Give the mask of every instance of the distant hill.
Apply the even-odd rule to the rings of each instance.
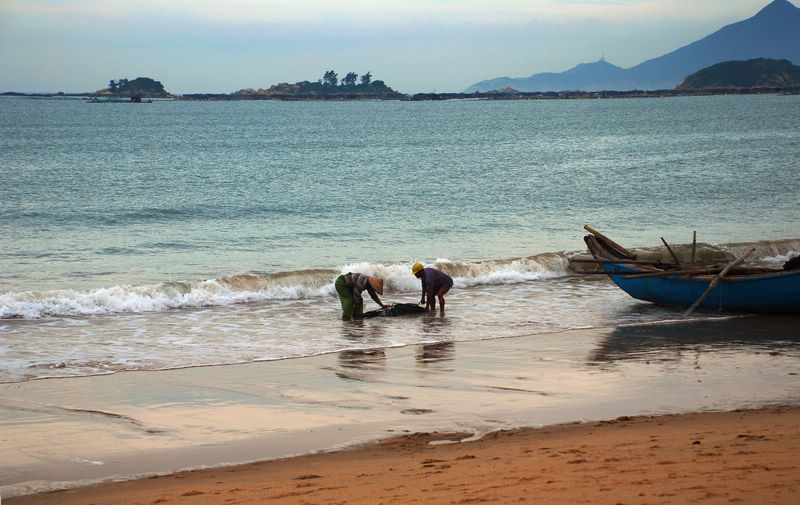
[[[137,96],[148,98],[163,98],[171,96],[165,89],[161,82],[147,77],[139,77],[133,80],[121,79],[118,81],[111,80],[109,88],[103,89],[89,95],[111,95],[124,97]]]
[[[258,96],[269,97],[292,96],[326,96],[349,95],[388,96],[398,95],[397,92],[380,80],[376,80],[367,83],[331,85],[320,82],[303,81],[292,84],[286,83],[275,84],[266,89],[257,89],[247,88],[234,92],[233,96],[246,97],[254,97]]]
[[[359,76],[352,72],[347,73],[343,80],[339,81],[338,74],[331,70],[324,73],[323,78],[316,81],[301,81],[293,84],[285,83],[275,84],[266,89],[262,88],[257,89],[249,88],[241,89],[230,94],[194,94],[182,95],[180,99],[191,100],[353,100],[376,99],[397,99],[405,96],[386,85],[383,80],[372,80],[371,72],[362,75],[359,82]]]
[[[690,75],[676,88],[680,90],[699,90],[745,88],[777,88],[800,87],[800,66],[797,66],[786,60],[777,60],[760,58],[743,61],[734,61],[719,63]]]
[[[153,80],[148,77],[138,77],[131,81],[130,81],[120,88],[119,93],[125,95],[138,95],[150,97],[164,97],[169,95],[160,81]]]
[[[492,91],[509,88],[525,92],[545,91],[582,90],[602,90],[623,89],[618,87],[619,80],[624,79],[626,70],[603,59],[593,63],[582,63],[571,69],[561,73],[539,73],[526,78],[513,78],[503,77],[480,82],[467,89],[464,93]]]
[[[153,97],[160,96],[165,96],[168,94],[160,81],[156,81],[150,78],[140,77],[128,82],[119,90],[120,94],[124,94],[139,95]]]
[[[787,0],[774,0],[751,18],[725,27],[702,39],[662,56],[648,60],[628,69],[621,68],[602,59],[593,63],[584,63],[562,73],[539,73],[526,78],[516,78],[502,77],[479,82],[466,89],[465,93],[489,91],[509,87],[525,92],[575,90],[591,91],[640,89],[644,90],[671,89],[681,83],[687,75],[720,62],[758,58],[784,59],[794,63],[800,63],[800,9]]]

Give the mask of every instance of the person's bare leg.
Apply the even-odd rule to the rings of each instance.
[[[450,288],[448,287],[443,287],[436,293],[436,297],[439,299],[440,305],[440,311],[442,315],[444,315],[445,309],[445,302],[444,295],[448,292]]]

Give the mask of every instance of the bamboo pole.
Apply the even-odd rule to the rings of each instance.
[[[692,249],[691,256],[691,262],[693,265],[696,261],[696,229],[693,233]]]
[[[699,268],[695,269],[673,270],[660,270],[656,272],[650,272],[625,275],[623,279],[651,278],[655,277],[678,276],[684,276],[718,274],[723,268],[715,265],[715,267]],[[783,270],[764,268],[733,268],[725,275],[763,275],[774,274],[784,272]]]
[[[585,225],[584,228],[585,229],[597,237],[605,241],[610,245],[627,255],[633,258],[635,254],[613,241],[588,225]]]
[[[712,280],[707,289],[703,294],[683,315],[684,317],[688,317],[700,304],[713,290],[724,277],[730,269],[739,264],[753,252],[756,250],[753,248],[741,256],[729,262],[717,276]]]
[[[682,266],[679,260],[676,255],[672,249],[662,236],[661,240],[666,247],[669,252],[670,253],[678,268],[682,268]]]
[[[705,274],[715,274],[721,271],[721,267],[710,267],[706,268],[689,269],[675,270],[668,270],[653,272],[634,274],[624,276],[623,279],[632,279],[647,278],[673,276],[685,276]]]
[[[613,260],[609,259],[600,259],[578,258],[569,258],[569,262],[582,263],[621,263],[630,264],[653,265],[661,265],[664,263],[660,261],[643,260],[629,259],[617,259]]]

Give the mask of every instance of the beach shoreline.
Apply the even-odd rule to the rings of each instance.
[[[473,441],[460,442],[468,433],[413,433],[343,450],[227,467],[176,473],[164,476],[85,487],[6,499],[10,505],[42,504],[83,505],[160,503],[167,504],[198,503],[466,503],[475,502],[508,503],[537,497],[537,503],[753,503],[794,504],[800,494],[800,406],[744,410],[629,417],[543,427],[495,431]]]

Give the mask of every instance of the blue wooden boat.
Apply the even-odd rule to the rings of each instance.
[[[631,253],[606,237],[587,227],[594,234],[583,237],[589,251],[614,283],[633,298],[658,304],[686,307],[691,307],[687,314],[696,308],[737,313],[774,313],[795,314],[800,313],[800,269],[786,270],[755,268],[732,268],[716,266],[700,268],[640,261]]]

